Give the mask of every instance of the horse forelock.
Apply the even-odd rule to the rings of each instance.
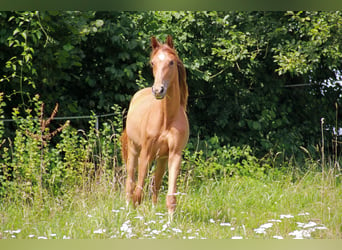
[[[184,107],[185,111],[187,107],[188,93],[188,88],[186,80],[186,71],[183,63],[179,57],[175,49],[171,48],[166,44],[162,44],[162,45],[155,49],[151,51],[151,60],[157,53],[157,52],[161,50],[167,53],[171,54],[175,56],[177,61],[177,65],[179,78],[180,98],[180,105]]]

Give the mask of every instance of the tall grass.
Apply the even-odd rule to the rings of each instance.
[[[294,183],[288,180],[270,179],[257,180],[250,177],[240,177],[226,178],[219,181],[209,180],[199,186],[191,186],[181,185],[176,213],[172,222],[168,224],[168,217],[165,205],[165,192],[162,192],[160,202],[156,207],[152,207],[150,196],[146,197],[142,205],[135,209],[130,206],[126,207],[123,192],[110,188],[110,184],[101,183],[96,185],[92,191],[72,192],[70,197],[48,197],[43,204],[35,204],[2,202],[0,206],[1,222],[0,230],[2,238],[32,239],[43,238],[101,239],[116,238],[202,239],[227,239],[238,237],[245,239],[301,238],[341,239],[342,233],[341,209],[342,205],[341,197],[342,193],[340,186],[331,183],[331,176],[323,183],[319,172],[310,172]],[[325,193],[320,193],[321,185],[326,185]]]
[[[254,239],[282,239],[307,238],[342,239],[342,203],[341,174],[335,166],[340,164],[336,156],[330,161],[327,156],[325,162],[308,157],[304,163],[289,161],[280,162],[271,157],[260,159],[254,156],[252,149],[248,146],[240,147],[220,146],[216,137],[201,145],[191,141],[184,153],[181,172],[178,181],[178,205],[173,220],[169,223],[165,201],[167,186],[167,177],[164,178],[159,202],[155,208],[152,205],[148,181],[144,188],[146,195],[142,204],[136,209],[126,205],[124,197],[124,188],[125,170],[121,163],[119,138],[122,128],[121,110],[115,106],[116,117],[111,121],[103,122],[100,130],[95,129],[95,118],[90,123],[90,129],[86,131],[78,131],[68,126],[62,128],[54,141],[42,139],[51,132],[48,126],[41,130],[42,111],[38,96],[34,101],[35,106],[34,110],[26,110],[24,116],[16,109],[13,116],[17,124],[16,138],[4,140],[0,147],[0,221],[0,238],[31,239],[105,239],[111,238],[204,239],[229,239],[233,238]]]

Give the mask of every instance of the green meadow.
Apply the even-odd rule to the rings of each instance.
[[[165,192],[161,193],[160,202],[156,207],[152,207],[152,203],[147,190],[144,202],[136,209],[126,205],[122,189],[112,189],[110,183],[94,184],[92,190],[86,191],[73,190],[65,197],[45,197],[43,201],[33,201],[33,205],[23,201],[19,202],[9,202],[3,201],[0,206],[1,224],[0,228],[1,238],[6,239],[121,239],[129,238],[136,239],[291,239],[341,239],[342,233],[341,209],[342,205],[342,193],[340,183],[335,182],[342,177],[335,177],[330,173],[322,173],[310,171],[293,182],[288,178],[279,176],[272,178],[256,179],[248,177],[240,177],[226,178],[219,181],[215,180],[208,180],[196,185],[179,185],[178,206],[172,221],[169,220],[165,203]]]

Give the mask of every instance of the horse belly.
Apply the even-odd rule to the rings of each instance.
[[[149,103],[152,95],[150,88],[146,88],[139,91],[134,95],[130,104],[127,116],[126,124],[126,128],[127,134],[130,140],[134,142],[135,145],[141,146],[142,142],[142,138],[144,135],[144,130],[146,129],[147,123],[146,121],[149,108]]]

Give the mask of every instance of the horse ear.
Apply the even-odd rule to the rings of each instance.
[[[170,35],[168,35],[166,40],[166,44],[171,48],[173,48],[174,44],[173,46],[172,36]]]
[[[155,49],[159,47],[160,45],[160,44],[154,35],[153,37],[152,35],[151,41],[151,45],[153,49]]]

